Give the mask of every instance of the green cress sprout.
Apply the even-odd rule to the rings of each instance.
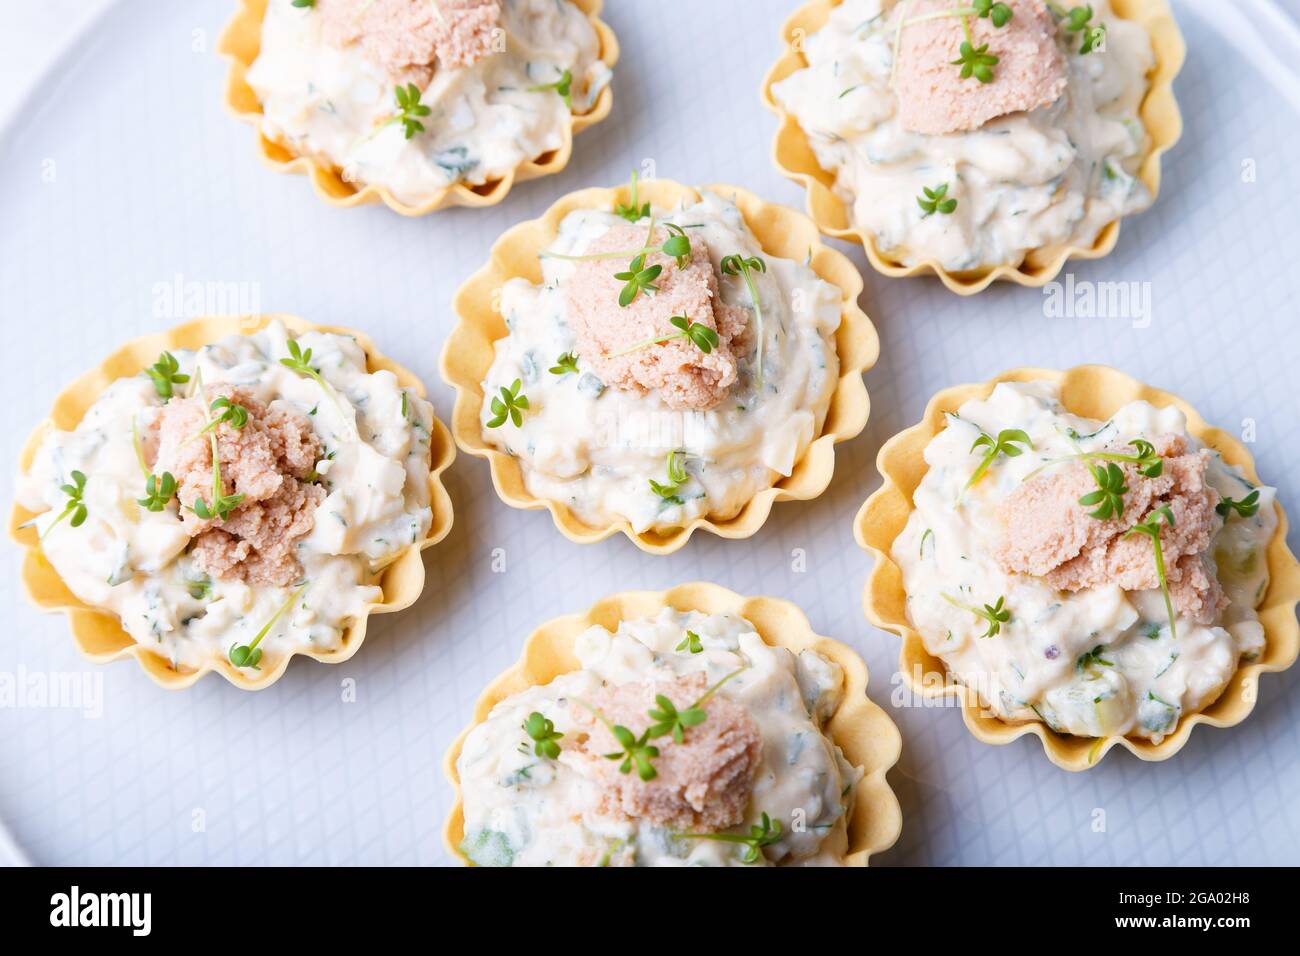
[[[217,418],[211,419],[198,434],[201,435],[216,428],[223,423],[229,424],[232,429],[241,430],[247,423],[248,414],[247,409],[223,396],[215,399],[210,406],[210,410],[214,412],[220,410],[221,414]]]
[[[668,453],[666,461],[668,480],[665,484],[652,479],[648,481],[653,492],[667,503],[678,505],[682,504],[683,500],[678,493],[682,484],[686,482],[689,476],[685,469],[684,455],[676,450]]]
[[[923,219],[937,213],[944,215],[951,215],[957,207],[958,201],[954,198],[946,198],[949,187],[949,183],[943,183],[931,189],[923,187],[923,197],[917,197],[917,201],[924,214]]]
[[[204,428],[209,437],[213,476],[212,504],[210,506],[199,496],[190,510],[203,520],[223,520],[237,508],[244,498],[243,494],[224,495],[220,469],[220,455],[218,439],[215,431]],[[207,409],[204,409],[204,417],[211,425],[211,418]],[[201,396],[201,383],[196,383]]]
[[[941,597],[950,605],[969,612],[987,622],[988,626],[985,633],[979,636],[983,638],[991,638],[1000,633],[1002,624],[1009,622],[1011,617],[1010,611],[1004,608],[1004,597],[1000,596],[993,605],[985,604],[981,607],[968,605],[945,593],[941,593]]]
[[[494,428],[502,426],[508,418],[518,428],[522,423],[522,412],[529,409],[529,401],[526,395],[520,393],[522,383],[520,379],[515,379],[510,388],[500,387],[499,396],[492,399],[490,407],[494,417],[488,421],[487,427]]]
[[[704,705],[719,689],[725,683],[747,668],[741,668],[730,673],[704,692],[699,698],[683,710],[678,711],[670,699],[661,694],[655,695],[656,707],[648,712],[650,718],[655,722],[648,730],[649,740],[670,734],[676,743],[682,744],[685,730],[703,723],[707,718],[707,713],[704,709]]]
[[[703,648],[701,640],[697,633],[688,630],[683,640],[676,645],[675,650],[680,652],[687,651],[692,654],[697,654],[702,652]]]
[[[1087,465],[1097,485],[1097,490],[1078,498],[1078,503],[1087,507],[1097,506],[1089,515],[1099,520],[1122,517],[1125,507],[1123,497],[1129,490],[1122,471],[1114,462],[1103,465]]]
[[[536,756],[553,760],[559,757],[561,749],[558,741],[564,737],[563,733],[555,732],[554,723],[539,712],[535,711],[530,713],[521,726],[534,743],[534,752]]]
[[[996,438],[982,432],[969,449],[972,453],[981,447],[989,449],[963,488],[968,489],[979,481],[999,456],[1018,457],[1026,450],[1015,446],[1024,445],[1031,451],[1034,447],[1027,433],[1019,429],[1006,429],[999,432]]]
[[[68,497],[68,501],[64,509],[40,537],[43,538],[51,532],[53,528],[71,515],[70,525],[75,528],[81,526],[86,520],[88,513],[84,500],[84,493],[87,480],[85,474],[78,470],[71,470],[72,483],[61,485],[61,491]]]
[[[173,385],[187,383],[190,379],[190,375],[179,373],[179,363],[170,352],[164,351],[160,355],[155,364],[145,369],[145,373],[152,380],[156,393],[160,398],[168,399],[174,395]]]
[[[1174,610],[1169,589],[1161,541],[1162,519],[1170,528],[1174,527],[1175,521],[1169,505],[1163,505],[1150,513],[1144,521],[1137,524],[1123,536],[1126,538],[1139,533],[1152,539],[1153,553],[1159,584],[1165,603],[1170,625],[1171,636],[1176,640],[1177,636]]]
[[[619,306],[625,308],[631,305],[642,291],[648,295],[658,291],[658,286],[653,283],[662,272],[662,266],[657,264],[646,267],[645,262],[645,253],[635,255],[626,270],[616,273],[613,277],[626,283],[619,295]]]
[[[578,359],[576,355],[569,352],[564,352],[556,360],[556,364],[549,369],[549,372],[558,376],[562,376],[570,373],[577,374],[579,370],[578,365]]]
[[[753,278],[753,273],[766,273],[766,262],[757,256],[747,257],[740,254],[732,254],[721,259],[721,270],[726,275],[742,277],[750,296],[755,316],[757,338],[756,353],[756,385],[761,390],[763,383],[764,326],[760,299],[756,284]]]
[[[1092,24],[1094,13],[1093,8],[1089,5],[1073,7],[1067,11],[1058,4],[1049,0],[1048,5],[1057,16],[1062,18],[1064,28],[1067,32],[1080,34],[1082,38],[1079,53],[1085,55],[1102,48],[1106,37],[1106,27],[1103,23]]]
[[[559,95],[568,107],[572,110],[572,99],[571,94],[572,76],[571,71],[566,69],[558,80],[552,83],[535,85],[526,88],[527,92],[542,92],[553,91]]]
[[[382,124],[380,128],[400,122],[403,127],[405,139],[410,140],[418,133],[425,133],[425,128],[418,118],[430,116],[430,107],[421,103],[421,92],[412,82],[404,86],[399,85],[393,90],[398,111]]]
[[[289,357],[280,359],[280,364],[301,376],[313,379],[320,387],[346,421],[346,415],[332,388],[322,375],[319,369],[311,364],[312,349],[301,350],[297,341],[290,338],[287,342]]]
[[[1061,463],[1075,461],[1095,461],[1129,463],[1134,464],[1142,475],[1151,478],[1160,477],[1163,471],[1163,459],[1155,450],[1152,444],[1142,439],[1135,439],[1131,443],[1137,453],[1131,455],[1112,452],[1084,452],[1047,462],[1028,474],[1024,480],[1032,478],[1047,468]]]
[[[616,204],[614,213],[624,219],[633,223],[650,216],[650,203],[638,204],[638,172],[634,169],[631,173],[630,190],[630,200],[628,204]]]
[[[708,833],[691,833],[675,834],[680,839],[703,839],[740,844],[746,847],[741,857],[742,861],[747,864],[757,863],[762,856],[762,849],[779,841],[782,834],[782,827],[779,821],[772,820],[767,812],[761,814],[761,823],[750,826],[748,834]]]
[[[661,344],[680,339],[687,339],[704,353],[708,354],[719,345],[719,338],[715,330],[700,323],[694,322],[684,315],[670,317],[669,323],[679,331],[646,339],[613,353],[609,357],[618,357],[649,346]]]
[[[308,586],[305,582],[292,591],[288,599],[263,626],[249,644],[232,646],[229,655],[230,662],[238,668],[260,669],[259,663],[263,655],[259,645],[279,619],[293,604]]]
[[[1241,500],[1236,500],[1224,497],[1216,507],[1216,512],[1226,520],[1234,511],[1239,517],[1246,518],[1254,516],[1260,510],[1258,501],[1260,494],[1258,490],[1254,490]]]
[[[160,476],[149,474],[146,481],[146,497],[137,500],[140,505],[152,512],[162,512],[176,492],[177,485],[173,476],[170,472],[165,472]]]

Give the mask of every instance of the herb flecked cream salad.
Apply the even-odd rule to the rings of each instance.
[[[341,171],[348,181],[386,187],[400,201],[415,206],[458,182],[477,186],[501,178],[521,164],[563,146],[572,114],[589,110],[612,76],[600,59],[600,37],[582,10],[564,0],[270,0],[262,28],[260,53],[246,77],[262,104],[264,134],[300,155],[313,157]]]
[[[510,333],[496,342],[496,356],[485,380],[481,422],[485,440],[519,459],[529,491],[540,498],[563,502],[587,525],[604,526],[625,518],[636,531],[682,527],[698,516],[733,517],[754,495],[789,474],[821,429],[840,373],[834,338],[841,316],[841,291],[817,276],[807,264],[765,255],[734,202],[706,192],[700,202],[667,211],[638,202],[634,175],[631,202],[614,210],[584,209],[567,214],[549,248],[541,253],[543,284],[516,277],[504,285],[500,306]]]
[[[925,450],[928,472],[914,494],[914,510],[891,555],[903,572],[908,617],[931,653],[943,659],[953,677],[977,691],[984,706],[1009,722],[1040,720],[1058,732],[1091,737],[1122,735],[1160,742],[1185,717],[1213,703],[1242,662],[1255,659],[1264,647],[1264,631],[1255,611],[1268,587],[1266,549],[1277,527],[1273,488],[1256,486],[1188,432],[1182,411],[1138,401],[1122,406],[1107,423],[1074,416],[1062,406],[1056,385],[999,383],[988,399],[966,402]]]
[[[137,643],[186,671],[223,657],[250,675],[296,650],[337,648],[346,627],[382,598],[378,572],[428,534],[432,521],[429,480],[433,407],[401,387],[390,371],[367,372],[365,353],[353,338],[319,331],[292,337],[278,319],[257,334],[229,336],[196,351],[165,352],[141,374],[112,382],[72,431],[50,430],[19,482],[19,502],[34,513],[42,552],[71,591],[87,605],[114,613]]]
[[[1035,250],[1064,246],[1090,246],[1106,224],[1149,207],[1153,196],[1135,176],[1150,140],[1138,114],[1155,61],[1146,28],[1116,15],[1105,0],[1079,5],[1051,0],[845,0],[803,47],[808,66],[773,86],[773,95],[803,128],[821,167],[835,174],[835,192],[848,206],[854,227],[874,236],[880,251],[907,266],[932,261],[953,272],[1019,264]]]
[[[614,634],[597,625],[577,637],[575,651],[582,668],[505,699],[466,738],[458,764],[466,830],[461,852],[478,865],[837,865],[847,852],[847,825],[862,771],[850,765],[822,729],[843,698],[842,668],[813,651],[792,652],[766,644],[746,620],[732,615],[708,615],[665,608],[657,617],[624,620]]]

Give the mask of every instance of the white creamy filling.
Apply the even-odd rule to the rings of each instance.
[[[1015,721],[1041,719],[1057,730],[1083,736],[1127,735],[1160,741],[1184,715],[1197,712],[1215,700],[1242,660],[1256,657],[1264,645],[1264,633],[1255,611],[1268,585],[1266,550],[1277,525],[1274,488],[1250,485],[1241,470],[1212,455],[1205,480],[1223,496],[1238,500],[1258,489],[1259,512],[1248,518],[1232,515],[1213,539],[1212,551],[1229,605],[1212,627],[1178,616],[1175,637],[1171,636],[1161,591],[1127,592],[1114,585],[1075,592],[1057,591],[1038,578],[1005,574],[992,554],[1003,529],[996,509],[1036,468],[1067,456],[1163,434],[1185,435],[1189,453],[1205,446],[1187,433],[1185,417],[1176,407],[1156,408],[1143,401],[1125,405],[1105,424],[1068,413],[1060,403],[1056,385],[999,383],[988,400],[967,402],[925,449],[928,472],[914,494],[914,510],[891,552],[903,572],[909,621],[920,633],[929,652],[943,659],[953,677],[974,689],[997,716]],[[977,485],[962,491],[983,456],[970,448],[980,431],[995,436],[1003,429],[1022,429],[1035,446],[1018,457],[1000,457]],[[994,637],[982,637],[988,623],[943,599],[944,593],[980,607],[1003,597],[1012,617]]]
[[[745,706],[762,735],[762,756],[742,831],[760,822],[763,812],[782,825],[782,839],[763,850],[766,863],[835,865],[842,862],[847,846],[846,828],[861,770],[851,766],[821,728],[843,699],[843,675],[839,666],[808,650],[799,655],[765,644],[749,623],[739,617],[662,610],[657,617],[623,621],[614,635],[597,625],[576,638],[575,652],[583,668],[505,699],[467,736],[458,764],[465,818],[464,852],[481,865],[594,865],[617,862],[641,865],[745,865],[735,844],[684,837],[644,821],[599,817],[592,812],[595,784],[581,773],[581,763],[565,752],[556,761],[537,756],[521,725],[534,710],[551,720],[559,733],[574,734],[573,699],[589,697],[604,684],[653,683],[703,671],[711,684],[744,667],[717,692]],[[703,651],[676,650],[689,630],[699,635]]]
[[[496,357],[482,386],[489,397],[519,378],[530,406],[521,423],[488,428],[493,412],[487,401],[481,418],[485,440],[520,459],[528,489],[539,498],[564,502],[587,524],[601,527],[623,517],[638,531],[679,527],[704,514],[724,519],[737,513],[754,495],[790,473],[821,429],[840,371],[833,338],[840,322],[841,293],[805,264],[765,254],[733,203],[708,193],[699,204],[671,211],[655,210],[658,223],[675,223],[708,245],[723,302],[749,309],[752,303],[743,278],[720,274],[720,258],[736,253],[763,258],[767,272],[754,274],[762,308],[763,380],[759,390],[755,364],[758,335],[750,334],[747,355],[738,355],[740,376],[720,405],[707,411],[673,411],[658,396],[606,387],[593,373],[553,374],[559,356],[577,351],[566,310],[565,283],[575,272],[574,263],[544,257],[541,286],[516,277],[503,287],[500,306],[510,333],[496,343]],[[582,255],[594,241],[625,220],[604,210],[580,210],[566,216],[548,250],[568,255]],[[648,480],[666,481],[666,455],[680,451],[690,478],[679,491],[680,505],[653,492]],[[622,260],[609,261],[611,273],[627,268]]]
[[[499,179],[522,163],[562,146],[572,110],[555,91],[532,91],[528,88],[553,83],[567,70],[571,72],[573,112],[586,112],[609,81],[612,73],[600,59],[600,40],[584,13],[566,0],[502,0],[501,28],[505,49],[466,67],[438,68],[420,99],[432,112],[419,120],[426,129],[407,140],[401,123],[382,125],[395,113],[394,82],[383,68],[366,57],[357,42],[341,50],[324,42],[318,14],[312,9],[293,7],[291,0],[270,0],[262,30],[260,54],[247,73],[247,81],[262,102],[264,135],[303,155],[314,157],[342,171],[350,181],[387,187],[402,202],[415,205],[457,182],[475,185]]]
[[[197,351],[173,352],[189,383],[175,386],[177,395],[188,395],[198,373],[205,388],[223,383],[251,388],[262,401],[282,403],[307,415],[327,457],[315,466],[328,493],[315,512],[315,528],[296,545],[306,589],[261,641],[263,670],[293,650],[338,648],[344,629],[383,596],[376,584],[379,570],[427,534],[432,522],[429,487],[431,405],[400,386],[391,371],[367,372],[364,352],[351,337],[312,332],[295,337],[332,389],[333,399],[311,378],[299,376],[279,362],[288,356],[286,327],[277,319],[256,335],[232,335]],[[142,436],[165,404],[144,374],[113,381],[72,431],[50,430],[17,487],[21,505],[35,512],[42,552],[75,595],[86,604],[116,614],[132,639],[184,670],[227,656],[232,645],[248,644],[296,590],[211,578],[186,553],[191,539],[182,529],[175,497],[158,513],[137,504],[145,494],[145,475],[137,455],[133,429]],[[87,519],[75,529],[67,519],[54,523],[69,501],[61,486],[71,482],[73,470],[84,473]]]
[[[1093,0],[1094,21],[1106,24],[1106,50],[1080,56],[1078,34],[1058,33],[1069,71],[1066,92],[1051,106],[1001,117],[974,131],[935,136],[907,132],[899,123],[896,97],[890,85],[896,31],[890,14],[895,4],[872,0],[847,0],[833,10],[824,28],[805,40],[807,66],[772,87],[774,96],[803,128],[821,167],[835,174],[835,192],[850,208],[854,226],[874,236],[881,251],[907,265],[933,260],[953,272],[1020,263],[1031,251],[1059,245],[1090,246],[1106,224],[1149,207],[1152,197],[1135,175],[1150,140],[1138,113],[1155,59],[1144,27],[1116,16],[1107,0]],[[924,189],[945,184],[958,205],[953,214],[924,214],[917,201]]]

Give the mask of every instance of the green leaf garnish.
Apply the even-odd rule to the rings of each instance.
[[[315,5],[315,0],[292,0],[292,6],[298,8],[313,8]]]
[[[639,777],[643,781],[650,781],[658,775],[652,763],[652,759],[658,757],[660,753],[658,748],[649,744],[649,728],[638,738],[629,729],[621,725],[611,725],[601,717],[621,748],[619,751],[603,754],[606,759],[622,761],[619,767],[620,773],[628,774],[635,765]]]
[[[560,95],[567,106],[572,109],[571,87],[572,83],[572,75],[570,70],[566,69],[558,80],[552,83],[535,85],[526,88],[527,92],[542,92],[553,91]]]
[[[1021,455],[1026,450],[1015,446],[1024,445],[1031,451],[1034,447],[1032,441],[1025,431],[1018,429],[1004,429],[998,433],[996,439],[986,433],[981,432],[980,436],[975,440],[970,449],[972,453],[983,446],[989,449],[963,488],[968,489],[981,479],[999,455],[1013,458]]]
[[[560,376],[568,374],[576,374],[579,372],[577,355],[569,352],[564,352],[556,360],[556,364],[549,369],[550,373]]]
[[[638,172],[634,169],[631,174],[630,199],[629,204],[615,204],[615,214],[628,221],[633,223],[650,216],[650,203],[638,204]]]
[[[763,811],[760,824],[751,825],[748,834],[708,833],[684,833],[674,835],[682,839],[703,839],[740,844],[746,847],[741,858],[745,864],[757,863],[762,856],[762,849],[779,841],[782,834],[781,823],[770,818],[768,813]]]
[[[681,485],[687,482],[689,476],[685,468],[684,455],[676,451],[670,451],[666,457],[666,464],[668,479],[667,483],[661,483],[653,479],[648,480],[652,491],[669,504],[682,505],[683,500],[678,493]]]
[[[225,495],[220,470],[220,458],[218,438],[215,432],[204,427],[209,436],[213,475],[212,502],[210,506],[202,497],[197,498],[191,509],[199,518],[206,520],[225,520],[244,500],[244,494]],[[211,425],[211,420],[208,409],[204,409],[205,420]]]
[[[688,651],[692,654],[697,654],[702,652],[703,648],[701,639],[697,633],[688,630],[683,640],[674,649],[679,652]]]
[[[647,267],[645,263],[645,253],[635,255],[625,271],[616,273],[613,277],[626,283],[619,296],[619,306],[626,308],[643,292],[650,294],[658,291],[658,286],[653,283],[662,272],[662,266],[657,264]]]
[[[977,17],[990,19],[994,26],[1000,28],[1006,25],[1013,18],[1013,9],[1004,2],[995,2],[995,0],[973,0],[972,5]]]
[[[539,712],[535,711],[529,714],[522,725],[522,729],[534,742],[534,752],[536,756],[553,760],[559,757],[561,750],[558,741],[564,737],[563,733],[555,732],[554,723]]]
[[[936,213],[947,215],[953,214],[959,202],[954,198],[945,198],[949,188],[949,183],[944,183],[932,188],[923,187],[923,197],[917,197],[917,201],[924,214],[923,218],[927,218]]]
[[[499,397],[493,397],[490,407],[495,416],[487,422],[487,427],[492,428],[502,426],[508,418],[518,428],[522,423],[522,412],[529,409],[529,401],[526,395],[520,393],[522,383],[520,379],[516,379],[509,388],[501,387],[499,391]]]
[[[1143,522],[1138,523],[1122,537],[1128,538],[1134,534],[1143,534],[1151,539],[1153,546],[1153,552],[1159,585],[1165,602],[1172,637],[1177,640],[1176,619],[1168,584],[1161,541],[1162,519],[1170,528],[1174,527],[1175,522],[1173,514],[1169,505],[1163,505],[1150,513]]]
[[[1230,513],[1235,511],[1239,517],[1246,518],[1254,516],[1260,510],[1258,501],[1260,494],[1258,490],[1253,490],[1241,500],[1236,500],[1224,497],[1216,507],[1216,512],[1222,517],[1226,519],[1230,517]]]
[[[144,371],[152,380],[156,393],[160,398],[169,399],[174,395],[173,385],[187,383],[191,376],[179,373],[179,363],[170,352],[164,351],[153,366],[147,367]]]
[[[229,653],[230,662],[238,668],[260,669],[259,663],[263,655],[259,645],[282,615],[291,607],[307,587],[307,582],[304,582],[291,592],[289,597],[259,631],[249,644],[232,646]]]
[[[993,67],[1000,62],[999,57],[988,52],[988,43],[975,47],[968,19],[962,15],[961,20],[965,38],[959,49],[958,59],[950,61],[952,65],[961,65],[960,75],[964,79],[975,78],[981,83],[987,84],[993,81],[994,77]]]
[[[1074,7],[1067,11],[1063,10],[1058,4],[1050,3],[1057,15],[1063,17],[1065,31],[1072,33],[1079,33],[1082,38],[1079,53],[1085,55],[1102,48],[1106,37],[1106,26],[1102,23],[1093,24],[1094,9],[1089,5]]]
[[[280,359],[280,364],[299,375],[313,379],[320,387],[338,411],[341,417],[346,421],[346,414],[333,389],[322,375],[319,369],[311,364],[312,349],[301,350],[297,341],[290,338],[287,342],[287,347],[290,357]]]
[[[215,412],[220,410],[221,414],[217,417],[209,420],[207,425],[197,434],[201,435],[216,428],[223,423],[229,424],[232,429],[241,430],[247,423],[248,414],[247,409],[223,396],[216,399],[209,406],[211,411]]]
[[[1089,513],[1091,517],[1101,520],[1121,517],[1124,510],[1123,495],[1129,491],[1122,471],[1119,466],[1113,463],[1109,463],[1104,466],[1092,465],[1088,466],[1099,489],[1078,499],[1079,504],[1090,507],[1096,506],[1096,510]]]
[[[958,608],[969,612],[987,622],[988,626],[986,632],[979,637],[984,638],[991,638],[1000,633],[1002,624],[1009,622],[1011,618],[1010,610],[1004,609],[1004,597],[1000,596],[993,605],[985,604],[981,607],[968,605],[945,593],[939,595],[948,603]]]
[[[655,699],[657,707],[648,712],[651,719],[656,722],[648,729],[649,740],[670,734],[676,743],[682,744],[685,729],[701,724],[708,718],[704,705],[722,686],[747,668],[742,667],[728,674],[709,688],[695,701],[683,710],[678,711],[670,699],[663,695],[656,695]]]
[[[649,346],[661,344],[680,339],[688,339],[707,355],[719,345],[719,338],[715,330],[700,323],[693,322],[685,315],[671,317],[669,321],[671,325],[680,331],[643,340],[611,354],[610,357],[618,357]]]
[[[403,126],[405,140],[410,140],[418,133],[425,133],[425,128],[418,118],[430,116],[431,111],[430,107],[421,103],[421,92],[412,82],[404,87],[398,84],[393,91],[398,111],[384,122],[381,127],[399,123]]]
[[[81,526],[89,515],[83,499],[87,478],[80,470],[71,470],[72,483],[62,485],[60,489],[68,497],[68,501],[63,510],[41,535],[41,540],[52,531],[54,527],[66,518],[71,517],[70,525],[75,528]]]
[[[162,512],[171,499],[175,495],[177,486],[174,478],[170,472],[164,472],[161,476],[150,474],[146,481],[146,497],[137,500],[139,504],[152,512]]]
[[[1102,655],[1105,651],[1104,645],[1098,645],[1092,649],[1079,657],[1075,663],[1076,669],[1080,671],[1084,671],[1094,666],[1105,666],[1109,667],[1114,666],[1113,662],[1104,658]]]
[[[755,316],[757,345],[756,346],[756,383],[758,388],[762,389],[764,372],[763,365],[764,341],[765,340],[761,304],[757,288],[753,278],[753,273],[766,273],[766,262],[757,256],[745,257],[740,254],[733,254],[722,258],[720,265],[723,273],[732,276],[742,276],[750,296]]]

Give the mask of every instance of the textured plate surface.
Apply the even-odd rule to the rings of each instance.
[[[480,418],[485,397],[481,386],[495,356],[494,343],[508,333],[498,307],[501,286],[514,276],[541,283],[540,253],[552,243],[565,216],[578,209],[612,210],[616,204],[631,202],[630,187],[584,190],[561,198],[542,217],[511,228],[493,246],[490,261],[460,288],[453,303],[459,322],[447,340],[442,357],[443,378],[458,391],[451,429],[461,449],[489,460],[493,482],[504,501],[519,509],[549,509],[557,528],[574,543],[593,543],[621,531],[648,553],[667,554],[683,547],[697,528],[731,539],[749,538],[763,526],[775,501],[806,501],[820,495],[830,483],[834,469],[834,446],[860,435],[868,419],[870,404],[862,376],[879,358],[879,338],[871,322],[857,303],[863,289],[861,277],[849,258],[824,246],[812,220],[795,210],[765,201],[735,186],[714,184],[701,187],[735,203],[765,255],[807,262],[817,275],[842,290],[841,320],[835,338],[841,373],[821,430],[789,475],[756,495],[734,516],[723,521],[700,516],[681,529],[635,532],[626,519],[600,529],[583,523],[562,501],[538,499],[528,490],[519,460],[484,441]],[[700,201],[698,191],[662,178],[641,183],[638,200],[668,209]]]
[[[824,729],[850,762],[864,770],[849,824],[847,866],[866,866],[871,856],[888,848],[897,840],[902,823],[898,801],[885,778],[898,759],[901,741],[896,727],[883,709],[867,698],[868,674],[860,657],[847,646],[814,633],[805,615],[791,602],[764,597],[746,598],[707,582],[681,585],[666,592],[627,592],[605,597],[584,613],[567,615],[542,624],[526,641],[520,659],[486,688],[474,708],[473,723],[462,732],[448,752],[443,767],[456,790],[456,800],[443,829],[447,851],[459,856],[457,848],[464,838],[464,818],[456,766],[466,736],[505,698],[580,668],[572,647],[577,636],[595,624],[614,632],[622,620],[655,616],[664,607],[710,614],[731,614],[749,621],[768,645],[784,647],[795,655],[809,648],[840,665],[845,672],[845,698]]]
[[[1222,17],[1223,2],[1172,4],[1193,53],[1175,84],[1187,131],[1164,163],[1161,199],[1150,213],[1128,220],[1110,257],[1068,265],[1077,282],[1150,282],[1150,325],[1119,317],[1046,317],[1043,293],[1002,283],[962,300],[933,279],[886,280],[869,267],[860,246],[830,241],[865,273],[864,309],[877,325],[882,356],[866,379],[873,410],[865,433],[837,447],[835,479],[816,501],[777,505],[761,531],[742,542],[699,533],[676,555],[646,555],[621,535],[580,547],[559,536],[547,514],[502,506],[481,460],[461,454],[446,475],[457,517],[449,537],[426,553],[427,587],[411,609],[373,619],[363,651],[338,667],[298,661],[268,693],[248,694],[209,678],[182,694],[163,693],[135,667],[86,665],[60,617],[30,609],[19,587],[20,549],[0,546],[0,680],[71,675],[99,686],[98,707],[0,706],[0,816],[36,863],[447,863],[440,830],[454,799],[440,763],[486,686],[519,658],[524,639],[542,623],[628,589],[662,590],[690,580],[795,601],[815,630],[859,651],[873,676],[867,692],[901,728],[904,752],[889,778],[905,818],[899,842],[871,863],[1243,864],[1300,862],[1300,668],[1263,676],[1254,713],[1231,730],[1198,729],[1175,759],[1152,765],[1117,750],[1084,775],[1051,766],[1033,737],[995,748],[973,739],[955,710],[913,697],[895,678],[899,638],[867,624],[860,603],[871,560],[853,541],[853,515],[879,481],[873,461],[883,441],[920,419],[931,394],[958,383],[983,381],[1010,367],[1104,363],[1185,398],[1208,420],[1238,435],[1252,419],[1256,465],[1294,517],[1300,506],[1300,424],[1294,391],[1299,347],[1293,166],[1300,149],[1300,119],[1290,101],[1300,45],[1285,58],[1251,35],[1256,19]],[[631,168],[652,160],[656,175],[685,183],[732,182],[772,202],[803,208],[804,190],[779,175],[769,157],[777,122],[758,99],[764,73],[781,53],[780,29],[796,0],[747,0],[739,17],[734,3],[660,0],[649,30],[644,5],[617,0],[604,11],[623,44],[611,117],[582,134],[567,170],[517,187],[501,205],[407,220],[378,205],[339,211],[320,203],[301,179],[269,173],[257,159],[250,131],[220,108],[228,67],[214,47],[234,0],[132,0],[118,5],[44,80],[0,138],[1,397],[7,410],[0,498],[9,502],[20,445],[66,385],[127,340],[217,309],[219,302],[175,303],[176,275],[210,299],[224,282],[259,293],[258,311],[283,311],[362,331],[427,384],[441,420],[449,421],[455,394],[439,379],[438,356],[455,321],[450,302],[503,232],[577,189],[624,184]]]

